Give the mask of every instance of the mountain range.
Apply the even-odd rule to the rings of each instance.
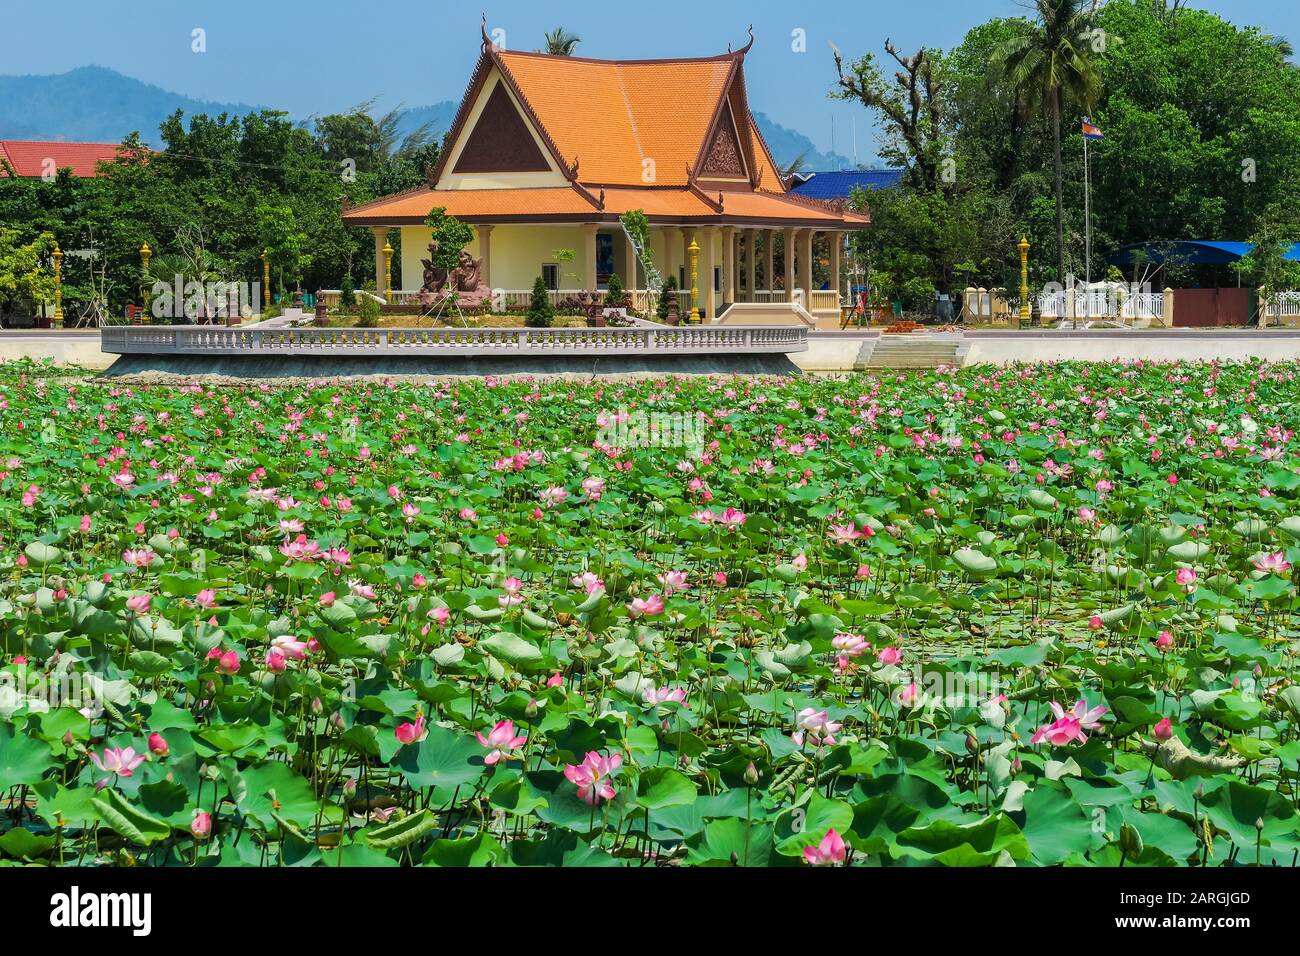
[[[57,75],[0,75],[0,139],[117,142],[133,131],[139,131],[144,142],[159,147],[158,125],[174,112],[240,115],[267,107],[238,103],[225,103],[201,100],[171,92],[104,67],[85,66]],[[762,113],[755,113],[755,119],[778,165],[784,168],[802,157],[805,170],[849,169],[853,163],[843,156],[819,152],[806,135],[778,124]],[[439,134],[451,126],[458,104],[450,100],[406,109],[399,126],[403,136],[428,121]]]

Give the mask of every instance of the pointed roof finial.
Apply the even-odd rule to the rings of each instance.
[[[754,43],[754,34],[752,24],[750,24],[748,28],[749,42],[736,53],[742,57],[749,52]]]
[[[493,44],[488,35],[486,27],[486,14],[482,13],[482,20],[481,30],[482,38],[482,47],[484,52],[486,52],[492,48]]]

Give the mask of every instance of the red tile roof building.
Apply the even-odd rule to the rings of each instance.
[[[112,162],[117,156],[119,148],[118,144],[0,140],[0,177],[10,176],[9,167],[21,178],[39,178],[56,174],[58,169],[71,168],[73,177],[88,178],[96,176],[98,162]]]

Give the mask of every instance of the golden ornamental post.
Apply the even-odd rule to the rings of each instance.
[[[691,266],[691,293],[692,309],[690,315],[690,320],[697,323],[702,321],[701,313],[699,307],[698,266],[700,247],[692,234],[692,240],[688,250]]]
[[[141,260],[142,278],[142,290],[144,307],[141,322],[147,324],[149,320],[151,303],[151,289],[148,278],[149,266],[153,252],[145,241],[139,251]]]
[[[1018,245],[1020,259],[1021,273],[1020,296],[1021,301],[1019,313],[1019,320],[1023,328],[1031,323],[1031,312],[1029,300],[1029,292],[1027,268],[1027,256],[1030,246],[1026,238],[1022,237]]]
[[[386,301],[391,305],[392,299],[392,259],[394,250],[386,240],[383,250],[385,266],[385,282],[384,284]]]
[[[62,328],[64,318],[62,306],[61,271],[61,264],[64,255],[56,241],[52,254],[54,269],[55,288],[54,292],[55,300],[55,307],[53,319],[55,328]]]
[[[270,272],[269,268],[270,254],[269,248],[264,248],[261,258],[263,265],[263,294],[264,310],[269,310],[271,306],[271,295]]]

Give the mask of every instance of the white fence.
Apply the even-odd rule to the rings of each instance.
[[[1288,324],[1292,324],[1295,320],[1300,319],[1300,292],[1296,291],[1280,292],[1271,300],[1265,303],[1264,311],[1267,317],[1276,321],[1288,320]]]
[[[1065,319],[1070,316],[1068,296],[1073,296],[1073,317],[1081,321],[1128,319],[1160,320],[1163,316],[1164,292],[1118,293],[1093,290],[1073,290],[1043,293],[1035,297],[1042,319]]]

